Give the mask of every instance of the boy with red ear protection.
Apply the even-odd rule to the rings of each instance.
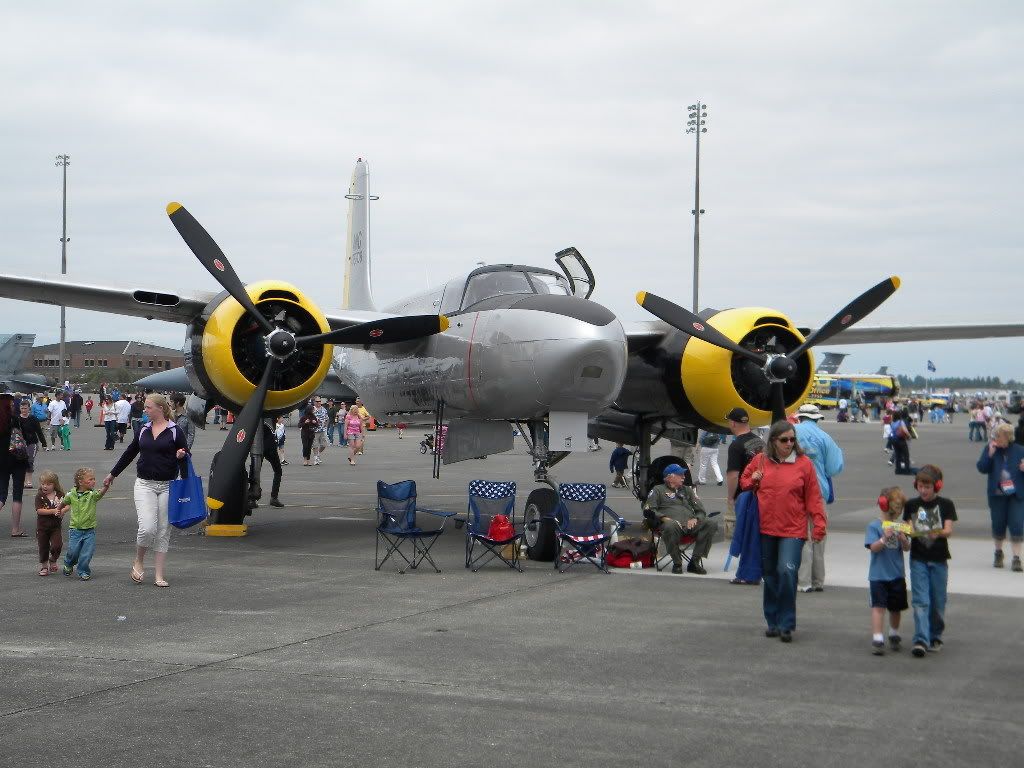
[[[909,537],[899,530],[899,524],[907,499],[899,487],[891,487],[883,490],[878,499],[881,514],[879,519],[872,520],[867,527],[865,537],[865,546],[870,552],[869,577],[870,601],[872,612],[872,654],[885,655],[883,625],[886,611],[889,615],[889,644],[892,651],[899,651],[901,642],[899,632],[901,612],[908,608],[905,574],[904,552],[910,550],[911,545]]]
[[[912,604],[915,626],[912,653],[917,658],[924,657],[927,652],[938,652],[942,649],[948,577],[948,561],[951,557],[948,544],[957,515],[953,500],[938,495],[943,487],[943,477],[941,469],[934,465],[929,464],[921,467],[916,475],[914,485],[919,495],[906,503],[902,519],[910,524],[914,532],[910,553]]]

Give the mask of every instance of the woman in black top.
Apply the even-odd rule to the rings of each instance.
[[[9,486],[13,483],[11,490],[12,500],[12,520],[11,537],[26,537],[21,522],[22,499],[26,472],[28,464],[26,460],[14,457],[8,450],[12,427],[18,426],[19,418],[15,415],[13,405],[13,394],[9,392],[0,393],[0,511],[6,505]]]
[[[300,435],[302,450],[303,462],[304,466],[310,466],[310,462],[311,452],[315,434],[318,428],[318,421],[314,412],[313,405],[308,405],[299,421]]]
[[[131,577],[137,584],[144,580],[144,558],[148,549],[154,549],[155,585],[161,587],[170,586],[164,577],[164,568],[170,537],[170,526],[168,520],[168,492],[170,481],[187,473],[185,458],[187,453],[186,436],[172,421],[169,403],[163,395],[151,394],[145,400],[144,409],[151,422],[133,432],[133,440],[104,481],[104,488],[108,489],[116,477],[138,456],[134,496],[138,519],[137,552],[131,568]]]
[[[13,423],[21,428],[26,444],[28,452],[27,468],[25,473],[24,488],[33,488],[34,460],[40,444],[45,448],[46,444],[45,437],[38,420],[30,414],[30,404],[28,400],[22,399],[20,406],[20,412]]]

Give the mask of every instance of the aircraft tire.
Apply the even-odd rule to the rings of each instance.
[[[556,492],[549,488],[537,488],[529,494],[524,511],[524,515],[527,526],[525,539],[527,546],[527,556],[529,560],[552,562],[555,557],[556,549],[554,521],[551,517],[557,505],[558,498]]]

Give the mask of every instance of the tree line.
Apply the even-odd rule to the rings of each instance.
[[[921,375],[910,377],[902,374],[897,376],[900,387],[906,389],[922,390],[928,388],[935,389],[946,388],[956,391],[980,391],[1010,389],[1022,389],[1022,384],[1011,378],[1004,382],[997,376],[961,377],[935,377],[927,378]]]

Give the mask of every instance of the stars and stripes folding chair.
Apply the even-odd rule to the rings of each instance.
[[[605,484],[579,483],[561,483],[558,489],[558,503],[554,513],[556,545],[555,566],[563,573],[579,563],[588,562],[607,574],[606,552],[613,533],[626,527],[628,523],[606,505],[606,488]],[[615,526],[610,528],[606,523],[609,517],[615,521]]]
[[[430,555],[430,550],[444,531],[444,526],[448,518],[453,517],[456,513],[417,508],[416,482],[411,479],[391,484],[377,481],[377,518],[375,556],[375,570],[379,570],[391,556],[397,554],[409,568],[415,569],[425,560],[440,574],[440,569]],[[419,526],[417,516],[422,513],[437,518],[439,522],[431,521],[432,527],[426,528]],[[408,549],[407,545],[411,546],[411,557],[407,555]],[[405,567],[399,569],[399,573],[406,573]]]
[[[466,557],[465,566],[476,572],[484,565],[496,558],[500,560],[513,570],[522,571],[519,561],[521,541],[524,535],[520,525],[520,532],[515,532],[515,511],[516,482],[500,482],[481,480],[473,480],[468,485],[468,508],[466,526]],[[512,525],[510,534],[492,538],[491,521],[498,515],[504,515]]]

